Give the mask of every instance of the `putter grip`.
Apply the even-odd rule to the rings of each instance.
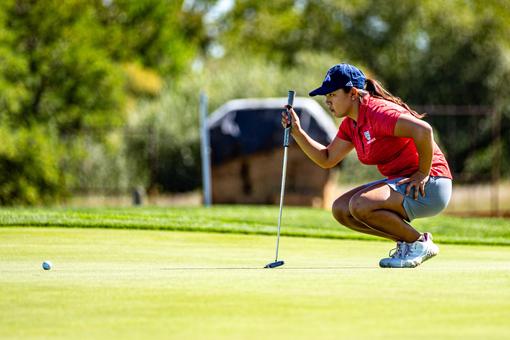
[[[291,90],[289,90],[288,93],[288,105],[291,105],[292,106],[294,101],[295,95],[295,91]]]
[[[288,92],[288,98],[287,105],[292,106],[294,101],[296,91],[290,90]],[[291,121],[291,114],[289,109],[287,109],[287,116],[289,121]],[[290,128],[291,126],[290,124],[286,126],[286,128]]]
[[[283,145],[284,147],[288,147],[289,143],[291,124],[288,124],[285,129],[284,134],[284,141]],[[288,92],[288,99],[287,104],[292,107],[294,100],[296,91],[290,90]],[[292,119],[291,114],[289,109],[287,109],[286,113],[289,121],[293,120]]]

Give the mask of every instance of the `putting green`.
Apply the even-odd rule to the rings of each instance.
[[[408,336],[415,338],[504,338],[510,334],[510,247],[442,245],[440,255],[416,269],[382,269],[377,267],[378,261],[393,245],[387,242],[318,239],[285,237],[280,240],[280,254],[286,265],[276,269],[261,269],[274,258],[275,237],[268,236],[127,230],[48,228],[0,228],[0,338],[54,337],[59,338],[216,338],[227,339],[381,338]],[[51,271],[42,271],[42,260],[52,260],[54,267]]]

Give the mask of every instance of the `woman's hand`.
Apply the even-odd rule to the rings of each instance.
[[[425,186],[429,179],[429,175],[425,175],[425,174],[419,171],[417,171],[408,178],[403,179],[397,183],[397,185],[406,184],[404,183],[409,183],[406,189],[406,196],[409,196],[410,193],[412,188],[415,188],[414,195],[414,199],[417,200],[418,198],[418,192],[421,193],[422,197],[425,197]]]
[[[284,107],[289,110],[291,114],[291,121],[289,121],[286,111],[282,111],[282,118],[281,122],[283,127],[285,128],[290,124],[293,131],[301,131],[300,120],[296,113],[291,106],[287,105]]]

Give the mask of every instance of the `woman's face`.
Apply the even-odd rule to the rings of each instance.
[[[347,116],[348,113],[352,111],[353,106],[354,102],[350,93],[345,93],[343,89],[339,89],[337,90],[325,95],[326,99],[326,104],[334,116],[339,118]]]

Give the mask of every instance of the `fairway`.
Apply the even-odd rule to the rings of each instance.
[[[414,338],[506,338],[510,332],[510,247],[440,244],[441,255],[415,269],[380,269],[376,264],[394,244],[387,242],[289,237],[281,238],[280,253],[286,264],[278,269],[261,269],[265,264],[273,260],[275,237],[270,236],[145,230],[11,227],[2,227],[0,233],[0,338],[185,338],[230,339],[383,338],[406,336]],[[50,271],[42,271],[42,260],[51,260],[55,267]]]

